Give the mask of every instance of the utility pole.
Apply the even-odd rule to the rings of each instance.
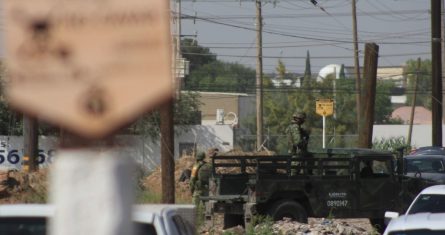
[[[414,118],[416,102],[417,92],[417,86],[420,72],[421,60],[419,57],[417,61],[416,75],[414,79],[414,88],[413,86],[414,91],[412,101],[412,105],[411,110],[409,127],[407,143],[410,147],[411,145],[412,131]]]
[[[354,66],[356,81],[356,99],[357,125],[357,129],[358,133],[360,133],[361,127],[361,86],[360,69],[359,58],[358,51],[359,53],[358,44],[357,22],[356,11],[356,0],[352,0],[352,4],[353,28],[353,33],[354,55]]]
[[[173,115],[174,98],[172,98],[171,98],[161,106],[159,110],[160,114],[160,127],[161,163],[162,199],[161,198],[162,203],[171,204],[175,204],[175,192],[174,169],[174,128]],[[177,29],[176,36],[173,40],[177,41],[174,49],[173,58],[174,63],[173,68],[173,79],[178,83],[180,82],[178,78],[179,73],[177,71],[177,60],[180,54],[180,14],[181,0],[178,0],[177,5],[178,10],[174,22],[176,22]],[[171,92],[173,97],[174,91],[172,86]]]
[[[23,115],[23,131],[24,143],[23,170],[26,172],[35,172],[38,168],[37,162],[38,150],[38,126],[36,118],[25,115]]]
[[[378,64],[378,60],[379,46],[374,43],[366,43],[365,46],[364,71],[364,77],[365,87],[363,97],[367,97],[366,98],[363,103],[363,116],[362,114],[363,125],[359,134],[359,147],[368,148],[372,148],[372,137],[374,118],[375,99],[376,93],[377,70]]]
[[[441,30],[442,45],[441,43],[442,52],[442,88],[445,87],[445,69],[444,70],[443,68],[445,68],[445,42],[444,44],[445,34],[445,14],[445,0],[441,0],[442,4],[441,10],[442,9],[440,16],[441,14],[441,26],[442,32]],[[443,111],[445,107],[445,96],[444,98],[442,93],[442,117],[444,120],[445,116],[444,118],[445,113]]]
[[[441,55],[441,0],[431,0],[431,42],[432,48],[431,52],[432,56],[432,146],[442,146],[442,104],[441,104],[443,96],[442,95],[442,78]]]
[[[177,32],[176,43],[175,64],[174,68],[175,66],[176,84],[176,97],[179,98],[181,94],[180,94],[182,87],[182,83],[183,83],[181,75],[181,73],[178,69],[178,63],[180,63],[180,59],[182,58],[181,53],[181,5],[181,1],[183,0],[177,0],[177,13],[176,22],[177,26],[176,28]]]
[[[257,144],[256,146],[258,151],[259,151],[263,142],[263,104],[262,76],[263,76],[262,71],[263,67],[262,62],[262,21],[261,4],[261,0],[256,0],[256,35],[257,51],[256,74],[256,100],[257,122]]]

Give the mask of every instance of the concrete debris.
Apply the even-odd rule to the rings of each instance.
[[[309,223],[307,224],[294,221],[287,218],[282,219],[284,220],[276,221],[270,228],[263,224],[256,225],[253,229],[254,234],[263,234],[286,235],[378,235],[379,233],[374,229],[372,227],[367,219],[341,219],[309,218]],[[201,230],[199,234],[212,234],[216,235],[229,234],[238,235],[247,233],[243,227],[239,226],[223,230],[217,226],[213,226],[211,230]],[[249,234],[253,233],[251,230]]]
[[[351,220],[343,219],[316,219],[312,218],[308,224],[302,223],[285,218],[284,220],[278,221],[272,226],[273,230],[273,234],[298,235],[348,235],[352,234],[357,235],[362,235],[377,234],[370,225],[366,219],[355,219]]]

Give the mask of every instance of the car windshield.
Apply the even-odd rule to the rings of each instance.
[[[445,195],[429,194],[423,194],[425,195],[420,195],[417,199],[413,204],[407,213],[408,214],[412,214],[424,212],[437,213],[445,213]]]
[[[15,218],[0,218],[0,235],[46,235],[47,227],[47,222],[46,218],[28,218],[19,217]],[[138,235],[155,235],[157,234],[156,230],[152,224],[134,222],[135,234]]]
[[[423,158],[417,158],[415,159],[407,159],[407,165],[406,167],[407,173],[415,173],[419,172],[424,173],[445,173],[445,170],[444,165],[441,159]]]
[[[46,218],[25,218],[19,217],[17,218],[4,218],[0,219],[0,234],[5,235],[46,235]]]
[[[445,234],[445,230],[437,230],[433,231],[429,230],[413,230],[409,231],[397,231],[389,232],[388,235],[436,235]]]

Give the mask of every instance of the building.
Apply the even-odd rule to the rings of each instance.
[[[254,94],[234,93],[208,92],[200,92],[201,112],[201,125],[223,124],[227,124],[240,125],[239,121],[244,119],[251,115],[255,115],[256,107],[256,97]]]

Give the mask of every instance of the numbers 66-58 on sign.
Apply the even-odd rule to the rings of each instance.
[[[23,159],[23,152],[22,150],[14,149],[0,149],[0,166],[5,164],[12,165],[20,165]],[[37,164],[47,164],[52,163],[54,159],[55,152],[54,148],[46,151],[41,149],[38,150]]]

